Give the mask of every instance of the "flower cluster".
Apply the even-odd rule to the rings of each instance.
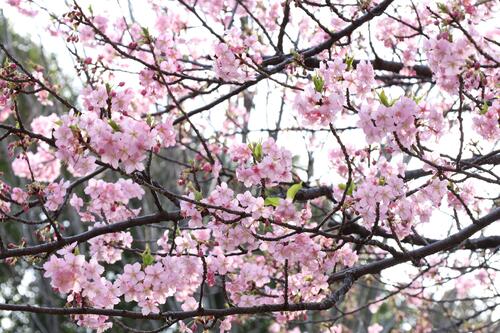
[[[490,107],[483,113],[474,117],[473,120],[473,127],[484,139],[492,141],[498,141],[500,137],[500,128],[499,124],[500,118],[500,102],[496,99],[491,107]]]
[[[56,158],[54,151],[47,142],[40,141],[38,144],[35,152],[28,151],[19,155],[12,163],[12,167],[18,176],[31,179],[32,175],[36,181],[52,182],[60,175],[60,160]],[[59,118],[53,113],[48,116],[39,116],[33,119],[31,125],[33,132],[48,138],[52,137],[52,131],[55,128]]]
[[[51,279],[51,286],[60,293],[68,294],[68,302],[80,307],[91,307],[107,309],[112,309],[115,305],[119,303],[119,291],[113,284],[101,276],[105,268],[98,264],[94,258],[87,262],[84,256],[71,252],[74,245],[59,251],[57,255],[52,255],[43,267],[45,272],[44,276]],[[106,323],[107,317],[98,315],[81,315],[76,318],[77,324],[91,329],[95,329],[99,332],[103,332],[112,326],[112,323]]]
[[[69,164],[71,170],[78,175],[85,175],[95,170],[95,158],[90,152],[99,156],[102,162],[109,164],[114,168],[122,167],[127,173],[144,170],[144,162],[147,151],[172,146],[175,142],[175,134],[172,120],[168,119],[164,122],[158,125],[159,129],[152,128],[144,121],[121,115],[106,121],[93,112],[88,112],[79,117],[72,115],[66,115],[61,118],[61,124],[54,132],[57,149],[57,157]]]
[[[272,185],[279,182],[290,182],[292,178],[291,169],[292,171],[292,157],[291,152],[278,146],[272,138],[268,138],[265,142],[256,144],[252,146],[253,150],[245,144],[235,144],[230,148],[229,153],[233,161],[237,163],[238,167],[236,171],[237,178],[248,187],[254,185],[260,184],[263,182],[268,185]]]
[[[54,158],[54,153],[51,152],[39,147],[36,153],[29,151],[25,153],[21,153],[18,157],[13,160],[12,164],[12,168],[16,175],[20,177],[31,179],[32,174],[36,181],[51,182],[55,180],[59,176],[61,163],[59,159]]]
[[[369,171],[369,176],[364,179],[357,185],[353,195],[355,209],[363,218],[363,222],[368,228],[372,228],[375,223],[384,228],[389,232],[394,231],[399,238],[403,238],[411,232],[411,227],[421,222],[428,222],[433,208],[441,206],[441,201],[447,192],[447,182],[438,178],[434,178],[427,183],[423,190],[411,196],[407,196],[408,186],[403,180],[405,170],[403,164],[395,166],[390,163],[381,157],[376,169],[372,167]]]
[[[319,301],[325,297],[323,291],[328,290],[327,275],[338,263],[350,267],[358,261],[356,253],[348,246],[343,246],[335,252],[324,252],[322,249],[337,246],[332,240],[322,237],[313,237],[305,233],[284,237],[288,232],[286,228],[275,225],[275,223],[283,224],[316,226],[311,221],[312,214],[309,205],[298,212],[291,199],[279,199],[276,205],[267,205],[262,197],[256,197],[248,191],[237,195],[223,182],[205,198],[200,200],[200,204],[221,207],[221,209],[207,208],[212,220],[203,225],[209,230],[184,230],[175,239],[175,250],[178,254],[185,253],[197,254],[196,248],[203,253],[208,253],[207,261],[209,281],[213,274],[225,275],[227,280],[227,290],[232,301],[239,306],[248,306],[262,304],[279,304],[283,302],[283,292],[279,289],[271,287],[271,276],[282,277],[282,265],[287,261],[291,267],[300,267],[289,272],[289,289],[290,295],[309,301]],[[189,226],[196,229],[201,227],[201,214],[191,193],[189,201],[181,203],[181,211],[184,216],[191,218]],[[226,256],[225,254],[242,248],[259,249],[264,256],[248,258],[240,256]],[[235,224],[231,222],[238,216],[238,212],[252,215]],[[284,239],[276,242],[260,242],[256,233],[267,239],[280,238]],[[164,236],[159,243],[164,251],[169,251],[170,247]],[[248,154],[244,149],[240,149],[237,154]],[[256,294],[255,290],[262,290],[262,295]],[[213,243],[218,245],[212,248],[208,246]],[[193,223],[194,218],[198,223]]]
[[[228,81],[243,82],[245,78],[245,74],[241,68],[241,62],[225,43],[218,43],[215,48],[215,58],[214,69],[217,76],[224,81]]]
[[[354,82],[354,90],[358,96],[358,97],[362,97],[371,92],[371,88],[375,81],[374,77],[375,77],[374,71],[372,66],[370,62],[365,61],[361,61],[356,67],[355,71],[353,71],[351,76],[349,76],[349,72],[345,73],[346,80]]]
[[[11,203],[5,200],[2,200],[0,197],[0,218],[2,218],[11,211]],[[9,186],[0,181],[0,195],[1,193],[4,197],[7,194],[10,188]]]
[[[465,60],[470,56],[472,51],[470,47],[470,43],[464,38],[456,39],[458,40],[452,42],[450,33],[444,32],[435,39],[425,39],[424,44],[429,64],[441,88],[449,92],[454,92],[458,91],[459,81],[458,76],[465,66],[466,65]]]
[[[83,200],[74,194],[69,202],[79,213],[82,219],[86,221],[94,221],[94,217],[97,216],[109,222],[123,221],[127,219],[135,216],[139,213],[140,209],[133,209],[128,206],[129,201],[134,198],[141,199],[145,193],[142,187],[130,180],[121,179],[114,183],[109,183],[102,180],[90,179],[87,186],[84,191],[89,197],[89,202],[85,211],[80,210],[83,206]]]
[[[114,285],[119,291],[119,296],[123,295],[126,302],[135,301],[140,306],[144,315],[160,312],[158,306],[165,303],[167,298],[175,295],[177,300],[185,304],[181,307],[185,310],[194,310],[197,306],[197,302],[191,296],[197,288],[201,282],[202,268],[200,259],[195,257],[166,257],[150,265],[143,267],[138,263],[125,265],[123,273],[117,277]],[[176,267],[175,271],[168,269],[170,267]]]
[[[225,81],[242,82],[245,80],[253,79],[254,74],[251,71],[251,67],[247,62],[251,64],[256,63],[260,63],[262,59],[259,44],[255,35],[244,35],[240,29],[234,28],[226,32],[225,37],[226,42],[221,42],[215,45],[214,49],[215,53],[214,71],[217,77]]]
[[[8,85],[8,81],[0,80],[0,121],[5,121],[13,112],[14,107],[11,101],[11,94],[9,89],[7,89]],[[2,70],[0,73],[4,74]]]
[[[89,242],[90,246],[89,251],[93,258],[98,261],[103,261],[107,263],[112,264],[120,260],[124,248],[130,248],[132,244],[133,240],[132,235],[128,232],[120,232],[116,233],[109,233],[93,238]],[[106,225],[102,223],[96,223],[93,228],[98,228]]]
[[[51,183],[47,185],[43,191],[45,196],[45,202],[44,206],[50,211],[56,211],[64,202],[67,190],[70,185],[68,181],[64,182],[62,179],[59,183]]]
[[[393,106],[380,104],[375,111],[371,110],[367,105],[363,105],[359,113],[359,119],[358,124],[364,131],[368,143],[381,142],[386,136],[390,140],[397,149],[400,144],[404,147],[408,148],[411,144],[415,142],[417,130],[415,123],[418,110],[416,103],[413,100],[406,97],[401,97]],[[396,134],[395,138],[392,133]],[[395,143],[396,139],[399,143]]]
[[[325,126],[332,122],[335,115],[342,110],[345,97],[341,89],[337,89],[331,92],[319,92],[315,89],[311,87],[306,87],[305,91],[296,95],[294,102],[294,106],[304,120],[305,125],[318,125]]]
[[[374,82],[374,71],[370,62],[363,61],[358,64],[355,70],[349,69],[346,63],[339,56],[333,61],[321,62],[319,71],[313,77],[314,88],[308,85],[303,92],[296,94],[294,101],[294,107],[298,112],[304,121],[304,125],[326,126],[333,121],[336,114],[342,111],[346,99],[345,94],[349,90],[361,98],[371,92],[371,88]]]

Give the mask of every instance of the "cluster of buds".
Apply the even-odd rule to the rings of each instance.
[[[67,42],[75,42],[75,43],[79,41],[78,30],[78,28],[83,21],[82,22],[83,17],[81,13],[81,12],[77,6],[74,6],[71,11],[67,12],[68,13],[63,14],[63,17],[67,23],[73,26],[73,32],[68,35],[66,39]]]
[[[12,101],[12,97],[16,95],[20,91],[25,91],[27,87],[31,86],[32,82],[29,77],[17,71],[18,67],[15,63],[8,63],[0,69],[0,114],[2,111],[2,109],[9,108],[13,111],[13,103],[9,103],[9,101]]]

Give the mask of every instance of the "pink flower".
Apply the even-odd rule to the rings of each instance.
[[[134,285],[142,281],[145,276],[144,272],[141,270],[141,266],[138,262],[134,264],[128,264],[124,266],[124,272],[122,276],[122,281],[126,281],[128,283],[132,285]]]
[[[277,146],[273,138],[269,138],[261,144],[255,144],[256,148],[260,145],[262,153],[261,159],[253,161],[252,152],[246,145],[235,145],[230,149],[229,153],[233,160],[238,163],[238,167],[236,171],[238,180],[242,182],[248,187],[252,185],[259,184],[263,180],[270,185],[280,182],[286,182],[291,180],[292,158],[290,151]]]
[[[94,111],[98,111],[101,108],[105,108],[107,105],[108,94],[105,86],[100,86],[96,88],[98,89],[93,90],[88,97],[88,101],[90,105],[89,110],[90,108]]]
[[[325,87],[329,88],[337,84],[339,80],[343,78],[343,75],[347,67],[342,58],[337,56],[334,61],[329,61],[325,63],[323,62],[320,63],[320,72],[324,80]]]
[[[47,186],[44,190],[45,198],[46,196],[46,201],[44,205],[48,210],[53,211],[57,210],[64,202],[66,191],[70,184],[67,180],[65,183],[62,179],[59,183],[52,183]]]
[[[360,95],[364,95],[370,92],[372,83],[374,82],[374,71],[372,66],[370,62],[362,61],[356,66],[356,92]]]
[[[489,107],[487,112],[483,114],[475,116],[473,119],[473,127],[484,139],[492,141],[499,140],[500,138],[499,114],[500,112],[500,103],[498,100],[494,100],[493,106]]]
[[[222,321],[221,322],[219,327],[220,331],[220,333],[227,332],[225,331],[230,331],[232,326],[231,323],[231,318],[227,318]]]
[[[379,333],[383,331],[383,326],[382,326],[378,324],[374,324],[368,327],[368,333]]]
[[[176,141],[176,133],[173,127],[173,123],[174,119],[172,117],[168,117],[165,121],[159,124],[156,128],[160,137],[161,141],[161,143],[160,141],[162,147],[170,147],[175,145]]]
[[[39,146],[36,153],[29,151],[24,155],[17,157],[12,163],[12,170],[16,176],[31,179],[32,172],[37,181],[50,182],[54,181],[59,176],[61,163],[59,159],[55,158],[54,154],[46,150]]]
[[[217,76],[221,79],[227,81],[233,81],[242,82],[246,77],[245,73],[241,69],[240,64],[240,60],[237,59],[235,54],[230,50],[227,44],[223,43],[220,43],[215,46],[215,58],[214,69]]]
[[[187,298],[181,306],[182,310],[185,311],[192,311],[197,309],[198,305],[198,303],[195,298],[191,297],[187,297]]]
[[[344,101],[345,99],[344,94],[341,89],[334,89],[333,91],[321,93],[316,91],[313,87],[309,86],[301,93],[297,93],[294,102],[294,107],[304,120],[304,125],[318,125],[325,126],[332,122],[337,113],[342,110]]]
[[[13,200],[19,204],[24,204],[27,202],[29,195],[21,189],[17,187],[16,187],[12,189],[11,196],[12,200]]]
[[[147,298],[146,299],[139,301],[138,305],[141,307],[141,311],[144,316],[145,316],[151,313],[159,313],[160,310],[159,309],[155,301],[151,299]]]

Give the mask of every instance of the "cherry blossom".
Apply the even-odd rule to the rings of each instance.
[[[75,1],[70,4],[8,0],[1,9],[7,14],[6,39],[0,45],[0,223],[0,255],[14,276],[4,282],[13,302],[0,303],[0,310],[23,331],[27,316],[64,314],[54,322],[66,328],[68,320],[88,331],[141,331],[162,329],[182,332],[248,330],[297,333],[308,331],[334,333],[364,330],[370,333],[389,331],[487,330],[493,327],[498,265],[494,256],[499,244],[494,232],[498,218],[499,153],[498,50],[494,25],[499,4],[489,1],[452,0],[447,2],[347,1],[207,0],[157,1],[108,3]],[[29,30],[41,33],[43,49],[55,53],[46,57],[35,40],[11,29],[29,20]],[[36,282],[52,287],[40,296]]]

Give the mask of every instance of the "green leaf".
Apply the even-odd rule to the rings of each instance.
[[[391,103],[386,95],[384,90],[382,90],[379,94],[378,92],[379,99],[382,104],[387,107],[391,107],[394,103],[394,102]]]
[[[289,199],[293,201],[297,193],[303,186],[302,187],[302,182],[295,184],[290,187],[287,191],[287,196],[286,194],[287,199]]]
[[[314,86],[316,91],[320,93],[322,92],[324,87],[324,82],[325,84],[323,77],[316,73],[312,78],[313,80]]]
[[[447,13],[448,11],[448,10],[447,6],[443,3],[438,3],[437,6],[440,11],[444,13]]]
[[[254,156],[255,161],[259,162],[262,160],[263,154],[262,148],[262,144],[260,142],[258,143],[252,143],[248,145],[248,146],[252,152],[253,158]]]
[[[424,95],[420,96],[414,96],[413,99],[417,105],[418,104],[422,101],[422,100],[424,97]]]
[[[355,184],[352,182],[351,182],[347,188],[347,186],[346,184],[342,183],[338,185],[339,189],[340,189],[344,191],[347,189],[347,195],[352,195],[355,189]]]
[[[150,115],[152,114],[147,114],[146,122],[151,128],[154,124],[155,122],[154,118]]]
[[[79,130],[78,125],[70,125],[69,128],[74,132],[79,132]]]
[[[141,44],[149,44],[152,40],[152,38],[148,28],[146,27],[142,27],[142,35]]]
[[[279,206],[280,198],[278,197],[267,197],[264,202],[265,205],[268,206],[272,206],[276,207]]]
[[[348,189],[347,193],[348,195],[352,195],[356,187],[355,184],[351,182]]]
[[[353,68],[354,61],[354,57],[348,56],[347,54],[346,58],[346,62],[345,60],[347,66],[346,70],[349,71]]]
[[[260,222],[258,228],[258,232],[261,234],[263,234],[267,232],[272,232],[273,230],[273,228],[271,224],[270,223],[266,223]]]
[[[485,101],[482,106],[480,112],[481,115],[483,115],[487,113],[489,108],[489,106],[487,102]]]
[[[114,120],[110,119],[108,121],[109,126],[110,125],[114,132],[121,132],[121,128],[120,127]]]
[[[262,145],[263,144],[259,143],[255,146],[254,154],[257,161],[261,161],[263,156]]]
[[[195,196],[195,200],[197,201],[201,201],[203,197],[202,193],[200,191],[196,191],[194,192]]]
[[[153,264],[154,262],[154,258],[151,254],[151,251],[149,245],[147,243],[144,251],[141,255],[143,263],[144,266],[148,266]]]

